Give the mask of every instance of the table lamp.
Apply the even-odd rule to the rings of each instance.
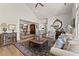
[[[5,34],[7,30],[7,24],[6,23],[2,23],[0,26],[1,26],[1,30],[4,31]]]
[[[13,33],[14,31],[16,28],[17,27],[13,24],[9,24],[8,28],[10,29],[8,30],[12,30]]]

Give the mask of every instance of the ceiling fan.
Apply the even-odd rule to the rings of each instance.
[[[68,3],[64,3],[64,6],[68,5],[66,4]]]
[[[41,5],[43,7],[45,6],[41,3],[36,3],[35,8],[39,5]]]

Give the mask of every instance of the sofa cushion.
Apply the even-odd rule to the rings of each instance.
[[[65,34],[61,33],[61,35],[59,37],[56,42],[56,47],[59,48],[63,48],[65,43]]]
[[[59,48],[63,48],[64,42],[60,39],[59,38],[56,42],[56,46],[55,47]]]

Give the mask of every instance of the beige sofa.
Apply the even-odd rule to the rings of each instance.
[[[50,49],[50,53],[53,55],[58,56],[78,56],[78,54],[76,54],[76,53],[64,50],[57,48],[53,47]]]
[[[70,51],[70,50],[68,51],[68,45],[67,45],[68,43],[65,43],[64,49],[60,49],[56,47],[56,42],[53,47],[51,47],[50,52],[52,55],[55,55],[55,56],[78,56],[79,55],[79,53],[77,53],[73,51]],[[76,48],[77,48],[77,51],[79,47],[77,47],[74,49],[74,47],[72,48],[70,47],[72,49],[76,50]],[[76,43],[75,43],[76,44]],[[77,46],[77,45],[76,46]],[[79,45],[78,45],[79,46]]]

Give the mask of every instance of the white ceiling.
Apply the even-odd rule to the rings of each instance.
[[[43,7],[39,5],[35,8],[36,3],[26,3],[27,6],[34,12],[37,17],[50,17],[58,15],[68,14],[72,13],[73,4],[71,3],[67,3],[65,6],[64,3],[43,3],[44,7]]]

